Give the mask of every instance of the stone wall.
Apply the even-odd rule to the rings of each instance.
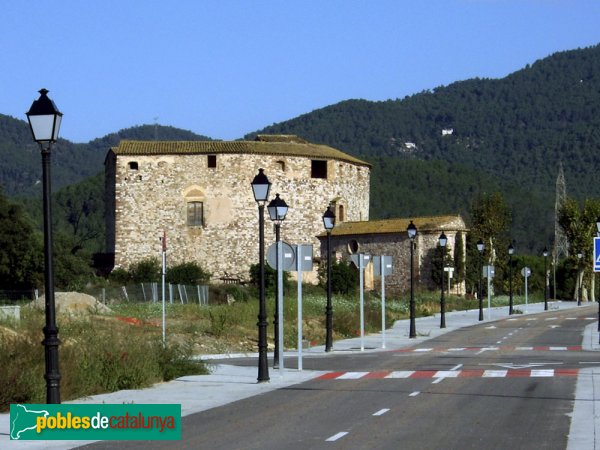
[[[317,258],[319,254],[319,240],[315,237],[323,231],[322,215],[329,203],[333,201],[343,209],[346,221],[368,220],[370,171],[369,166],[336,160],[327,160],[327,179],[311,177],[311,158],[294,156],[241,154],[216,154],[216,168],[208,167],[206,154],[159,155],[115,155],[111,150],[106,159],[107,206],[107,252],[115,252],[115,267],[127,268],[134,262],[150,257],[161,259],[161,238],[164,229],[167,234],[167,265],[195,261],[213,275],[213,281],[226,277],[249,279],[249,266],[258,262],[258,209],[252,193],[251,182],[260,167],[272,183],[270,198],[279,193],[289,206],[289,211],[281,229],[282,239],[291,244],[313,244]],[[204,226],[192,227],[187,225],[187,201],[202,201],[204,210]],[[273,227],[265,207],[265,248],[275,240]]]

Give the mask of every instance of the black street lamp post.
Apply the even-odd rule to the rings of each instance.
[[[479,322],[484,320],[483,314],[482,283],[483,261],[483,253],[485,249],[485,245],[481,239],[477,243],[477,248],[479,252],[479,283],[478,290],[479,312]]]
[[[600,333],[600,297],[598,300],[598,330]],[[600,237],[600,216],[599,216],[596,221],[597,231],[597,237]],[[599,343],[600,341],[600,334],[599,336]]]
[[[280,228],[281,224],[285,219],[287,213],[288,207],[284,200],[281,199],[277,193],[276,197],[268,204],[267,208],[270,218],[275,224],[276,241],[277,249],[276,256],[277,278],[275,298],[274,327],[274,340],[275,344],[274,349],[273,367],[278,369],[279,365],[279,303],[281,299],[279,299],[279,292],[280,288],[279,283],[279,264],[283,263],[279,260]]]
[[[41,88],[39,98],[32,103],[30,110],[26,113],[34,140],[39,144],[41,149],[43,176],[43,201],[45,288],[45,316],[44,339],[42,343],[45,348],[46,404],[60,404],[60,379],[58,349],[60,343],[56,321],[55,297],[54,292],[52,225],[50,194],[51,196],[51,147],[57,140],[62,117],[62,113],[58,111],[53,101],[47,97],[48,90]]]
[[[513,307],[513,275],[512,270],[513,266],[513,262],[512,258],[515,250],[512,244],[509,244],[508,250],[509,258],[509,315],[513,315],[514,312]]]
[[[547,271],[547,263],[548,251],[547,247],[544,247],[542,254],[544,258],[544,310],[547,311],[548,309],[548,292]]]
[[[410,316],[410,321],[409,338],[416,338],[415,313],[414,288],[414,250],[415,240],[417,233],[417,229],[412,220],[407,228],[407,231],[410,243],[410,300],[409,304]]]
[[[267,326],[265,296],[264,236],[264,207],[267,200],[271,184],[261,168],[258,173],[254,178],[251,184],[255,200],[258,204],[259,224],[259,305],[258,324],[258,347],[259,351],[258,366],[258,375],[257,379],[259,383],[269,381],[267,353]]]
[[[444,286],[444,272],[445,258],[446,252],[447,238],[443,231],[439,238],[439,243],[441,250],[442,255],[441,272],[441,292],[440,307],[441,315],[440,328],[446,328],[445,315],[445,309]]]
[[[331,233],[335,225],[335,215],[330,204],[323,215],[323,223],[327,233],[327,243],[326,247],[327,257],[327,293],[326,316],[326,340],[325,351],[329,353],[332,349],[333,341],[332,332],[333,334],[332,311],[332,276],[331,269],[332,271],[331,256]]]

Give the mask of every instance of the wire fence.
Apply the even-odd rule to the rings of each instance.
[[[99,287],[83,289],[82,293],[90,295],[103,304],[155,302],[162,302],[163,296],[162,287],[162,283],[141,283],[118,287]],[[209,305],[209,289],[208,285],[192,285],[166,284],[164,294],[165,302],[171,303]],[[9,305],[36,300],[43,293],[35,289],[30,290],[0,290],[0,305]]]
[[[85,292],[95,297],[100,302],[105,304],[110,303],[133,302],[162,302],[163,296],[162,285],[158,283],[141,283],[139,284],[117,287],[109,287],[99,288],[91,292]],[[165,284],[164,296],[165,302],[171,303],[209,305],[209,289],[208,285],[181,285]]]

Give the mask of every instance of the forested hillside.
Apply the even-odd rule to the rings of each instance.
[[[96,175],[103,170],[104,159],[109,148],[118,144],[121,139],[210,140],[210,138],[172,127],[166,126],[143,125],[122,130],[84,144],[76,144],[60,138],[52,150],[52,183],[53,190],[76,183],[88,177]],[[7,196],[26,196],[41,195],[42,166],[39,146],[33,141],[27,121],[0,114],[0,187]]]
[[[568,195],[577,199],[600,196],[600,46],[556,53],[502,79],[474,79],[453,83],[401,99],[380,102],[350,100],[326,107],[247,135],[247,140],[259,133],[296,134],[312,142],[323,143],[372,162],[371,218],[461,213],[468,217],[471,203],[482,193],[502,192],[513,213],[512,235],[520,252],[538,252],[553,240],[555,187],[559,163],[563,163]],[[53,149],[53,187],[55,191],[102,172],[107,149],[123,139],[201,140],[210,138],[172,127],[147,125],[123,130],[85,144],[76,144],[61,139]],[[26,122],[0,114],[0,185],[7,196],[41,196],[41,166],[39,149],[32,139]],[[61,203],[68,206],[79,202],[87,208],[100,208],[89,189],[101,189],[102,183],[96,180],[84,187],[85,194],[71,201],[65,196],[77,194],[77,188],[63,191]]]
[[[523,250],[538,250],[552,240],[555,184],[560,161],[564,166],[568,195],[581,199],[590,196],[600,196],[598,177],[600,170],[600,45],[590,48],[556,53],[502,79],[474,79],[443,86],[402,99],[379,102],[348,100],[263,129],[256,133],[276,133],[297,134],[311,141],[327,144],[364,158],[374,164],[372,183],[372,217],[383,217],[456,212],[466,212],[471,201],[478,193],[501,190],[513,211],[513,234]]]

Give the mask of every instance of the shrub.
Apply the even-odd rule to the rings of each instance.
[[[210,278],[210,274],[202,269],[197,263],[193,262],[186,262],[167,269],[166,278],[167,283],[190,285],[203,284],[208,282]]]
[[[265,288],[266,292],[270,293],[274,293],[277,279],[277,271],[269,266],[270,265],[265,264]],[[250,267],[250,273],[251,283],[258,286],[259,282],[259,271],[260,269],[259,264],[255,264]],[[289,280],[290,276],[289,272],[283,271],[283,278],[284,290],[289,290],[290,286],[290,282]]]
[[[359,285],[359,274],[358,270],[351,266],[348,262],[341,261],[339,262],[332,262],[332,266],[331,270],[332,276],[332,292],[345,295],[356,291]],[[327,268],[324,263],[319,269],[319,281],[322,286],[326,288],[327,284]]]
[[[154,282],[158,282],[161,277],[161,266],[158,260],[154,258],[147,258],[135,263],[131,266],[129,271],[132,281],[136,283]]]
[[[124,285],[128,284],[131,279],[130,273],[126,269],[122,268],[113,269],[109,276],[109,279],[112,283],[120,285]]]

